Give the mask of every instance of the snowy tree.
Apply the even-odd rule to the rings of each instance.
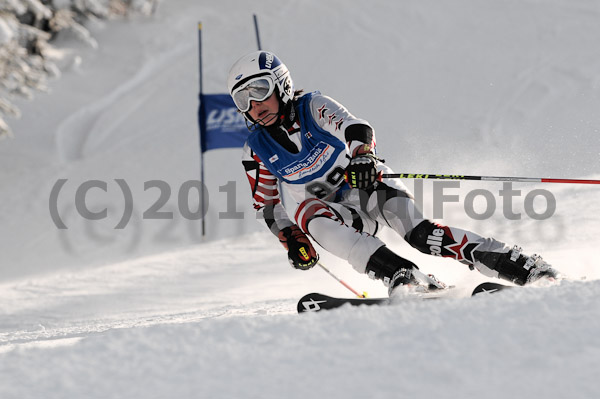
[[[58,32],[68,30],[95,49],[98,44],[84,25],[90,18],[107,19],[136,13],[149,15],[155,12],[158,0],[0,0],[0,138],[12,135],[12,131],[4,119],[5,116],[20,117],[20,111],[9,99],[17,96],[32,98],[35,91],[46,91],[48,79],[59,76],[60,72],[55,62],[54,56],[55,52],[51,42]]]

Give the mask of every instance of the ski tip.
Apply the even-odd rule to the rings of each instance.
[[[362,305],[371,305],[385,303],[390,300],[387,298],[349,298],[333,297],[317,293],[312,293],[304,296],[298,301],[297,308],[298,313],[303,313],[316,312],[324,310],[328,310],[338,308],[347,305],[357,306]]]
[[[478,285],[473,291],[471,296],[481,295],[485,295],[494,294],[500,291],[507,289],[513,288],[515,287],[507,285],[491,282],[485,282]]]
[[[319,311],[321,308],[320,304],[325,303],[332,298],[319,293],[311,293],[306,295],[305,295],[298,301],[297,308],[297,312],[300,313],[312,312]]]

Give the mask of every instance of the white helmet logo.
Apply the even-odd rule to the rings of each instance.
[[[265,64],[266,68],[267,68],[271,69],[274,58],[273,54],[267,53],[266,56],[266,60]]]

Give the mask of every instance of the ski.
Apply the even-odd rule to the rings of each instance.
[[[345,305],[355,306],[368,305],[386,305],[390,304],[390,299],[386,297],[372,298],[347,298],[333,297],[319,293],[311,293],[304,296],[298,301],[297,308],[298,313],[316,312],[326,310],[336,309]],[[471,296],[495,294],[500,291],[515,288],[512,286],[490,282],[486,282],[477,286],[472,292]],[[445,297],[448,291],[452,288],[426,293],[417,294],[412,298],[417,299],[433,299]]]
[[[300,299],[297,305],[297,309],[298,313],[313,312],[334,309],[348,304],[354,306],[367,305],[384,304],[389,303],[389,298],[343,298],[333,297],[318,293],[312,293],[306,295]]]
[[[471,296],[483,295],[487,295],[494,294],[503,290],[515,288],[516,287],[497,283],[490,282],[485,282],[478,285],[473,291]]]
[[[298,313],[313,312],[338,308],[347,304],[352,306],[371,305],[386,305],[390,304],[390,299],[386,297],[372,298],[345,298],[333,297],[318,293],[312,293],[306,295],[300,299],[297,305],[297,309]],[[427,292],[416,292],[403,299],[407,300],[413,300],[436,299],[445,297],[454,286],[444,289]]]

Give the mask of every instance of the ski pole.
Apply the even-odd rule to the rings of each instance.
[[[339,278],[334,274],[320,262],[316,262],[322,269],[348,289],[354,293],[357,297],[362,298],[367,298],[366,293],[360,294],[345,282]]]
[[[468,180],[491,181],[531,182],[534,183],[562,183],[585,184],[600,184],[600,180],[572,179],[544,178],[514,177],[475,176],[459,175],[420,174],[414,173],[396,173],[394,174],[382,174],[381,178],[396,178],[419,179],[457,180]]]

